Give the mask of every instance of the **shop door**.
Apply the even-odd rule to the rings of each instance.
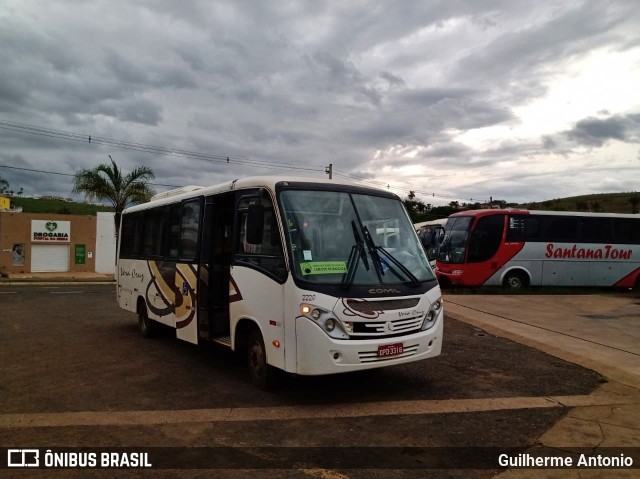
[[[32,244],[31,251],[31,272],[69,272],[69,244],[60,245],[58,244],[53,245],[45,244]]]

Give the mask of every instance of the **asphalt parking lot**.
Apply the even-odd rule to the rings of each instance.
[[[152,340],[142,338],[137,331],[135,316],[116,307],[114,286],[6,286],[0,289],[0,447],[182,447],[249,448],[249,460],[214,471],[220,477],[245,477],[253,469],[259,469],[257,477],[319,477],[337,479],[348,477],[424,477],[419,457],[401,454],[400,447],[419,455],[421,448],[528,448],[568,412],[567,397],[584,398],[606,382],[601,374],[447,317],[443,354],[436,359],[368,372],[322,377],[291,377],[275,392],[258,391],[251,385],[241,359],[229,351],[214,345],[195,346],[175,339],[169,330]],[[360,451],[362,459],[348,462],[349,467],[336,470],[302,454],[311,447],[318,452]],[[212,477],[212,472],[157,470],[118,470],[118,477]],[[493,477],[500,468],[468,469],[474,465],[467,463],[428,477]],[[66,469],[62,470],[34,470],[19,477],[86,477],[86,471]],[[273,453],[284,446],[303,457],[298,464],[284,466]],[[91,476],[113,477],[113,470],[94,470]],[[439,453],[456,455],[460,450],[441,449]],[[251,460],[251,454],[262,461],[258,467]]]

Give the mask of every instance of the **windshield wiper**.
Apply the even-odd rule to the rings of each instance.
[[[381,246],[376,246],[366,225],[365,225],[363,229],[366,241],[371,251],[371,254],[375,265],[377,265],[376,269],[381,275],[385,275],[381,265],[382,260],[377,252],[381,252],[410,280],[413,285],[417,287],[421,284],[419,279],[404,265],[394,257],[391,253]]]
[[[372,260],[380,281],[382,281],[382,277],[385,274],[381,264],[381,260],[378,254],[377,246],[376,246],[366,225],[363,225],[363,229],[365,240],[372,258]]]
[[[344,276],[342,282],[342,288],[346,290],[350,288],[354,280],[359,262],[358,257],[362,259],[366,269],[369,270],[369,265],[364,248],[364,243],[360,236],[354,221],[351,221],[354,238],[356,243],[352,246],[347,265],[347,271]]]
[[[419,279],[403,264],[399,261],[388,251],[384,247],[380,246],[376,246],[376,249],[381,252],[395,265],[402,271],[411,282],[416,287],[421,284]]]

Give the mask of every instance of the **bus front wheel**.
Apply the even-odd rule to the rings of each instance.
[[[266,351],[262,335],[258,329],[254,329],[251,333],[249,337],[247,352],[249,370],[252,383],[261,389],[266,390],[272,389],[277,383],[278,370],[268,364]]]
[[[142,336],[148,338],[153,336],[155,331],[155,326],[154,321],[149,318],[148,315],[146,305],[141,302],[138,306],[138,322],[139,330]]]
[[[507,273],[504,279],[503,284],[505,288],[515,291],[520,290],[528,286],[528,278],[524,272],[518,271],[514,271]]]

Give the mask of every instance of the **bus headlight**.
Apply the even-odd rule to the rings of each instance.
[[[319,307],[309,304],[300,304],[300,311],[302,315],[318,325],[329,337],[336,339],[349,339],[349,336],[340,322],[334,318],[331,312]]]
[[[440,310],[442,306],[442,300],[443,299],[439,298],[432,304],[432,309],[436,311],[436,312]]]
[[[421,330],[424,331],[430,329],[436,323],[438,316],[442,310],[442,300],[440,296],[431,305],[425,317]]]

